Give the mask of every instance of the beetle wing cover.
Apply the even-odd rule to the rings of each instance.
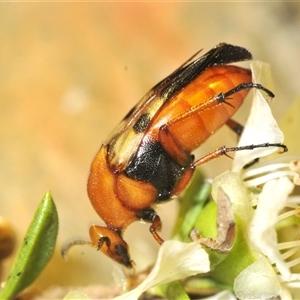
[[[199,51],[181,66],[151,89],[142,99],[125,117],[119,125],[113,132],[106,144],[109,144],[109,161],[112,166],[120,171],[124,170],[136,152],[147,130],[151,125],[151,121],[158,112],[170,101],[172,101],[172,97],[183,89],[204,72],[208,68],[212,66],[233,63],[252,59],[251,53],[244,48],[223,43],[221,43],[201,57],[194,59],[201,50]],[[139,120],[148,119],[141,126]]]

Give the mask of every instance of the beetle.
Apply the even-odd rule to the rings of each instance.
[[[90,227],[91,244],[117,262],[129,268],[133,268],[133,262],[130,257],[128,247],[122,236],[125,229],[132,223],[139,220],[151,223],[150,232],[160,245],[164,241],[158,233],[162,225],[161,219],[153,208],[154,204],[159,204],[169,200],[180,194],[187,186],[191,180],[196,167],[206,162],[232,151],[270,146],[285,147],[281,144],[268,144],[229,148],[222,147],[196,160],[191,153],[196,149],[211,135],[226,123],[234,130],[237,124],[231,118],[241,105],[250,89],[254,88],[264,90],[270,97],[274,97],[273,93],[262,86],[251,81],[251,70],[228,64],[252,59],[251,53],[242,47],[221,43],[199,58],[194,58],[200,51],[171,74],[152,88],[125,117],[108,139],[101,147],[92,163],[87,186],[89,198],[96,212],[105,222],[106,226],[94,225]]]

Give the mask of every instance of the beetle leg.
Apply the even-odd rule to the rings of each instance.
[[[181,142],[175,137],[180,137],[182,133],[177,131],[184,125],[184,121],[189,119],[188,123],[190,128],[191,127],[199,128],[203,127],[203,122],[200,117],[196,118],[192,117],[198,114],[202,111],[212,108],[225,101],[222,98],[220,94],[217,95],[198,105],[190,107],[189,110],[177,116],[159,128],[159,140],[161,144],[166,151],[172,158],[175,161],[182,166],[187,166],[194,160],[194,156],[190,155],[191,149],[189,148],[195,149],[198,145],[195,144],[191,147],[184,148],[185,144]],[[197,139],[202,141],[206,139],[211,133],[205,129],[205,134]],[[200,129],[197,134],[202,131]]]
[[[225,100],[227,93],[220,93],[198,105],[192,106],[186,111],[178,115],[159,128],[159,140],[162,146],[175,162],[184,167],[189,165],[193,161],[193,157],[189,154],[202,143],[218,128],[224,124],[225,120],[224,121],[215,120],[211,122],[205,122],[201,113],[213,108],[215,108],[222,103],[231,104]],[[238,124],[233,121],[227,124],[234,130],[238,132]]]
[[[208,114],[209,109],[216,109],[221,103],[225,109],[225,105],[231,107],[235,110],[243,103],[235,99],[231,96],[237,93],[251,89],[257,89],[265,91],[269,97],[273,98],[274,94],[263,86],[252,82],[244,82],[225,92],[216,93],[215,95],[200,103],[194,102],[189,103],[191,106],[184,112],[174,117],[159,129],[159,139],[164,148],[171,157],[179,164],[185,166],[191,162],[189,154],[208,138],[215,130],[222,126],[226,121],[226,119],[211,119]],[[227,122],[228,126],[240,135],[243,127],[232,119]],[[229,111],[228,118],[232,115]],[[205,121],[208,117],[208,122]]]
[[[227,153],[232,152],[234,152],[244,150],[252,150],[258,148],[274,147],[278,147],[282,149],[282,152],[287,152],[288,150],[287,146],[283,144],[279,143],[263,143],[261,144],[255,144],[242,146],[236,147],[225,147],[225,146],[218,148],[192,163],[191,165],[194,168],[207,162],[215,159],[223,155],[230,157]]]
[[[157,214],[152,208],[149,208],[139,212],[137,215],[138,218],[141,219],[146,222],[150,222],[152,223],[149,229],[150,232],[156,241],[160,244],[162,244],[164,241],[160,236],[157,231],[160,231],[162,226],[162,223],[160,218]]]
[[[160,142],[164,149],[166,149],[168,153],[172,158],[177,163],[182,166],[186,166],[190,164],[194,159],[194,156],[192,155],[181,146],[176,139],[171,133],[168,128],[168,124],[165,124],[160,128],[159,132],[159,136]]]
[[[243,132],[244,128],[244,126],[232,119],[229,119],[226,123],[227,126],[237,134],[238,138],[240,138]],[[255,158],[255,159],[244,166],[243,169],[247,169],[248,168],[259,161],[259,158]]]
[[[168,153],[178,164],[182,166],[186,166],[190,164],[194,159],[193,155],[190,155],[188,151],[185,150],[172,134],[169,129],[169,127],[179,121],[182,121],[182,118],[189,116],[183,114],[170,122],[162,126],[159,131],[159,138],[162,145],[164,149],[166,149]],[[243,131],[244,127],[239,123],[232,119],[229,119],[225,124],[232,130],[240,137]],[[194,113],[199,110],[205,109],[205,106],[200,107],[189,112],[189,114]]]
[[[160,217],[157,215],[156,215],[152,223],[152,224],[149,229],[150,231],[150,232],[156,241],[160,244],[162,244],[164,241],[157,232],[158,231],[160,231],[162,224]]]
[[[272,147],[278,147],[282,149],[282,152],[287,152],[288,150],[287,146],[283,144],[279,143],[265,143],[261,144],[255,144],[237,147],[225,147],[225,146],[218,148],[197,160],[189,165],[184,171],[181,178],[177,184],[172,192],[171,196],[175,196],[181,193],[186,187],[189,183],[192,177],[196,167],[215,159],[219,157],[224,155],[230,157],[227,153],[232,152],[234,152],[244,150],[252,150],[257,148]]]
[[[242,134],[244,128],[245,127],[236,121],[232,119],[229,119],[226,123],[227,126],[236,133],[239,138]]]

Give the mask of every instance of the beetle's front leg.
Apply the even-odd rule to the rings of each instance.
[[[156,241],[160,244],[162,244],[164,241],[160,236],[157,231],[160,231],[162,226],[162,223],[160,218],[157,214],[152,208],[149,208],[138,212],[137,216],[138,218],[143,220],[143,221],[152,223],[149,229],[150,232]]]

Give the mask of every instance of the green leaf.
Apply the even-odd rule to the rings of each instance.
[[[210,197],[211,191],[211,184],[206,181],[200,171],[196,170],[191,183],[180,198],[180,208],[174,229],[172,234],[173,238],[171,239],[179,240],[185,242],[190,242],[191,240],[189,236],[191,230],[195,228],[195,225],[199,216],[199,214]]]
[[[166,299],[175,299],[186,300],[190,300],[190,298],[186,292],[182,285],[179,281],[174,281],[169,283],[158,286],[156,289],[157,294],[161,296]]]
[[[14,297],[33,282],[44,268],[52,256],[54,251],[56,239],[58,231],[58,217],[55,205],[52,199],[50,192],[47,192],[39,205],[22,243],[4,287],[0,292],[0,299],[10,299]]]

